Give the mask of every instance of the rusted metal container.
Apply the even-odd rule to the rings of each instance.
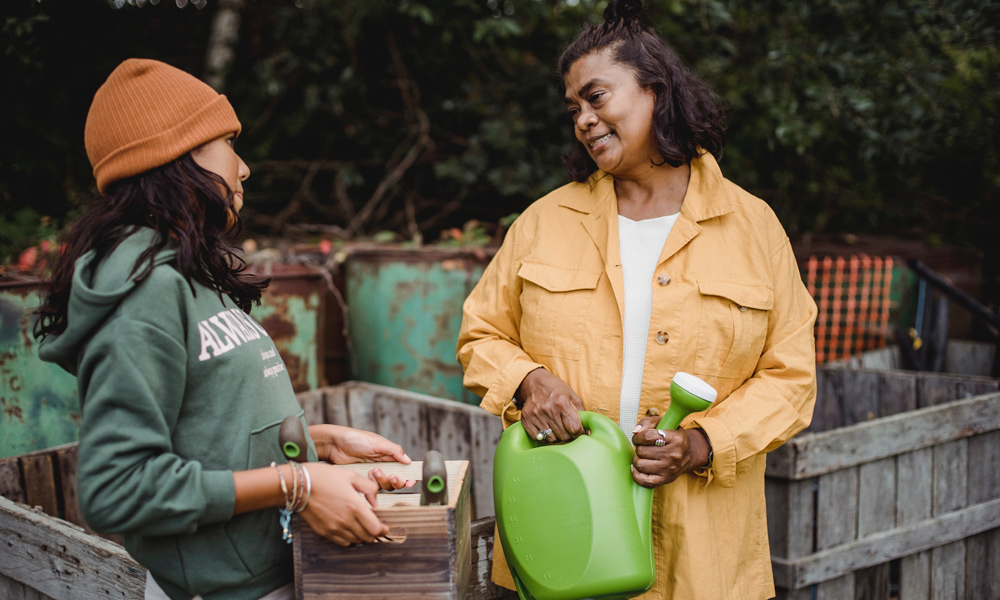
[[[35,320],[31,313],[40,306],[47,287],[45,280],[0,282],[0,457],[11,456],[75,441],[78,437],[80,418],[80,408],[75,378],[58,367],[40,360],[32,331]]]
[[[32,332],[34,322],[33,311],[41,305],[48,283],[43,280],[0,282],[0,457],[13,456],[78,440],[81,414],[76,379],[58,366],[39,360]],[[330,291],[328,275],[319,267],[296,264],[274,264],[254,268],[271,275],[272,281],[259,307],[254,307],[252,315],[269,332],[285,364],[296,393],[321,387],[331,382],[326,376],[326,325]]]
[[[382,246],[350,249],[346,262],[346,284],[351,343],[357,379],[478,405],[480,399],[462,386],[462,369],[455,356],[464,300],[479,280],[494,252],[487,250],[402,249]]]

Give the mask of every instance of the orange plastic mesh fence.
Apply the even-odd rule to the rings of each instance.
[[[815,328],[817,360],[820,364],[857,355],[868,350],[884,347],[887,343],[893,261],[891,257],[871,257],[864,255],[853,255],[846,257],[809,257],[806,266],[806,286],[818,305],[818,314]]]

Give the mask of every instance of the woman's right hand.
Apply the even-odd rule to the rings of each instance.
[[[517,392],[517,397],[524,402],[521,414],[521,422],[526,432],[537,439],[538,432],[550,429],[552,433],[541,441],[554,442],[568,442],[585,433],[578,412],[585,409],[582,400],[567,383],[544,368],[538,368],[528,373],[522,381]]]
[[[309,462],[305,465],[309,472],[312,488],[310,499],[301,516],[317,534],[341,546],[364,542],[372,542],[378,536],[386,535],[389,529],[376,515],[373,510],[380,485],[377,481],[347,469],[326,463]]]

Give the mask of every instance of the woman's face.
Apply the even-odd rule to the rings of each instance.
[[[250,174],[249,168],[246,164],[236,153],[233,146],[234,135],[230,134],[216,139],[201,146],[191,151],[191,156],[198,165],[207,170],[220,176],[233,192],[234,209],[238,213],[243,205],[243,191],[242,182],[248,178]]]
[[[566,93],[564,100],[574,124],[575,137],[583,144],[599,168],[614,175],[638,174],[650,167],[650,161],[662,163],[652,139],[652,119],[655,97],[653,91],[639,87],[632,69],[611,59],[609,51],[605,50],[586,55],[572,64],[564,78]]]

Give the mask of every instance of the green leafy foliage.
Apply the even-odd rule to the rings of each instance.
[[[373,236],[386,230],[405,240],[444,238],[475,220],[490,240],[504,227],[498,221],[565,182],[561,159],[570,149],[571,132],[554,64],[561,50],[586,24],[599,19],[605,2],[596,0],[311,0],[283,1],[247,0],[241,9],[238,40],[224,88],[245,125],[237,147],[254,172],[247,186],[245,215],[251,232],[297,235],[305,224],[330,224],[347,237]],[[801,3],[770,0],[648,0],[647,20],[730,105],[728,143],[722,165],[725,175],[770,203],[792,235],[823,232],[892,233],[977,246],[998,262],[991,240],[998,215],[1000,66],[997,44],[1000,6],[986,0],[821,0]],[[0,134],[9,142],[0,149],[0,220],[10,221],[22,205],[60,221],[94,191],[82,143],[82,126],[90,96],[112,67],[128,55],[159,58],[201,75],[210,25],[221,4],[212,0],[202,9],[165,2],[116,10],[104,0],[15,0],[19,8],[3,24],[5,80],[16,82],[20,93],[4,94]]]

